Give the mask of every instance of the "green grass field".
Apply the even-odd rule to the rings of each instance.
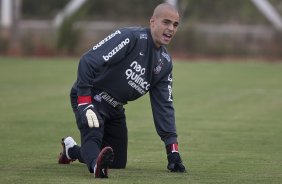
[[[75,124],[69,101],[69,90],[76,77],[77,59],[49,59],[31,58],[17,59],[0,57],[0,158],[0,184],[7,184],[19,183],[24,184],[36,184],[40,183],[61,184],[110,183],[114,184],[153,183],[169,184],[206,183],[282,183],[282,63],[246,62],[235,62],[231,60],[227,62],[176,62],[174,66],[174,104],[176,111],[177,126],[179,137],[180,151],[185,164],[189,171],[183,174],[169,173],[166,169],[167,160],[164,147],[156,133],[154,128],[148,96],[126,105],[126,109],[129,134],[129,153],[127,170],[110,170],[110,178],[105,180],[95,179],[88,172],[85,166],[77,162],[70,165],[57,165],[57,155],[61,149],[60,140],[63,136],[71,135],[79,141],[79,134]]]

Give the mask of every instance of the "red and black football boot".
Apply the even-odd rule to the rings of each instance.
[[[112,163],[114,159],[114,153],[112,148],[108,146],[109,147],[104,147],[101,151],[98,156],[94,170],[95,179],[96,178],[108,178],[108,169],[109,167]]]

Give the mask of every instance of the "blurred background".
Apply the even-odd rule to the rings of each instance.
[[[148,26],[150,17],[155,6],[166,1],[160,0],[124,0],[120,1],[110,0],[50,0],[46,1],[30,0],[0,0],[0,55],[9,56],[77,56],[82,54],[92,46],[114,30],[121,27],[138,25],[143,26]],[[278,58],[282,57],[282,0],[239,0],[233,1],[211,0],[169,0],[168,2],[173,4],[179,8],[181,15],[181,25],[178,32],[169,49],[173,55],[181,57],[249,57]]]

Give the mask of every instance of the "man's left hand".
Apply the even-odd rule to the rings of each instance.
[[[171,171],[172,172],[186,172],[186,169],[183,163],[180,155],[178,151],[178,144],[169,144],[171,145],[167,145],[166,150],[167,148],[167,156],[168,162],[167,169]]]
[[[185,167],[182,162],[180,155],[178,152],[173,152],[175,153],[169,153],[171,154],[167,155],[168,162],[167,169],[171,171],[172,172],[184,172],[186,171]]]

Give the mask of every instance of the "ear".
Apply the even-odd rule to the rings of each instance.
[[[150,22],[151,27],[154,23],[155,22],[155,18],[153,17],[151,17]]]
[[[150,23],[155,22],[156,17],[154,16],[152,16],[150,20]]]

